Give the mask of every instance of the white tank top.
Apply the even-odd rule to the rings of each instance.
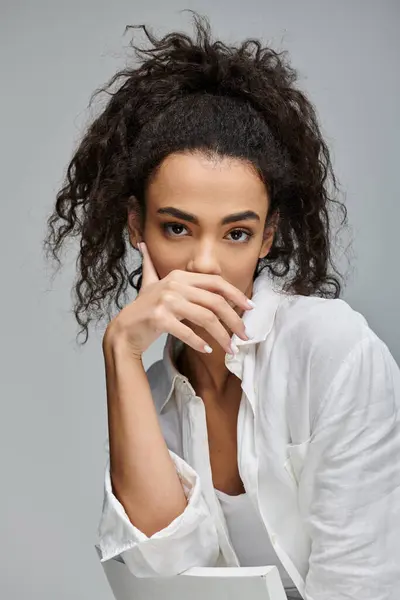
[[[236,496],[232,496],[215,489],[215,492],[220,503],[226,520],[230,537],[241,566],[264,566],[275,565],[279,571],[285,591],[297,593],[297,589],[281,563],[273,548],[261,517],[253,506],[249,498],[247,492]],[[302,598],[299,594],[298,598]]]

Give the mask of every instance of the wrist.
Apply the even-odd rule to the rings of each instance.
[[[103,337],[102,347],[104,355],[116,357],[123,356],[129,356],[131,359],[141,363],[142,361],[142,353],[136,349],[132,347],[125,332],[119,328],[109,324]]]

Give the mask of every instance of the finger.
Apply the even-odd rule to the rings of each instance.
[[[246,334],[244,322],[232,306],[232,302],[226,300],[223,295],[216,294],[207,290],[177,283],[175,283],[176,292],[190,302],[203,307],[216,314],[219,319],[225,323],[229,329],[243,339],[248,340],[249,338]]]
[[[219,275],[206,275],[202,274],[185,272],[185,278],[183,282],[199,288],[205,289],[223,296],[231,306],[236,306],[241,307],[247,310],[254,308],[254,305],[244,293]],[[182,282],[182,278],[178,279]],[[186,280],[189,276],[189,281]]]
[[[141,287],[144,289],[148,285],[159,281],[159,277],[155,268],[152,261],[145,242],[140,242],[140,248],[143,257],[142,262],[142,283]]]
[[[200,337],[189,327],[178,320],[174,319],[172,323],[168,328],[168,332],[169,332],[175,337],[181,340],[187,345],[200,352],[204,353],[208,353],[212,352],[212,348]]]
[[[179,295],[170,310],[176,317],[178,321],[187,320],[194,324],[199,326],[208,332],[221,346],[227,353],[232,353],[230,336],[217,317],[214,312],[196,304],[191,303],[184,298],[179,298]]]

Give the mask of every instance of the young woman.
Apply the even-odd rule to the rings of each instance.
[[[341,286],[331,259],[330,212],[336,205],[346,218],[346,208],[330,194],[337,188],[327,145],[323,140],[313,105],[296,86],[296,74],[282,55],[252,39],[232,48],[211,39],[208,21],[195,15],[197,38],[174,32],[159,40],[144,30],[153,46],[146,50],[134,47],[141,64],[116,74],[105,89],[123,79],[101,114],[89,128],[74,155],[51,218],[46,246],[56,258],[67,236],[80,237],[80,248],[75,315],[87,338],[89,322],[114,301],[120,310],[108,323],[103,341],[107,390],[110,459],[106,467],[104,505],[98,532],[103,562],[119,554],[137,577],[174,575],[194,566],[277,565],[288,596],[316,600],[393,600],[400,589],[400,371],[386,345],[370,329],[364,317],[339,298]],[[163,332],[168,334],[162,358],[145,371],[141,356]],[[130,273],[128,266],[129,246],[141,251],[142,264]],[[129,283],[139,292],[136,299],[123,307],[120,300]]]

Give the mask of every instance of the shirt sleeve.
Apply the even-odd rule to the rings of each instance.
[[[177,455],[169,450],[170,455],[174,463],[188,502],[183,513],[174,519],[168,526],[149,537],[131,523],[123,506],[113,493],[110,474],[110,462],[108,458],[105,473],[103,507],[98,530],[98,546],[101,552],[101,563],[120,555],[133,575],[140,577],[172,576],[183,572],[189,568],[203,566],[214,566],[219,556],[219,546],[217,530],[201,491],[200,478],[193,468]]]
[[[299,504],[311,540],[311,552],[305,586],[305,600],[394,600],[399,597],[400,589],[400,370],[386,346],[373,332],[357,344],[343,363],[332,382],[315,418],[310,445],[301,480],[302,494],[309,496],[309,502]]]

